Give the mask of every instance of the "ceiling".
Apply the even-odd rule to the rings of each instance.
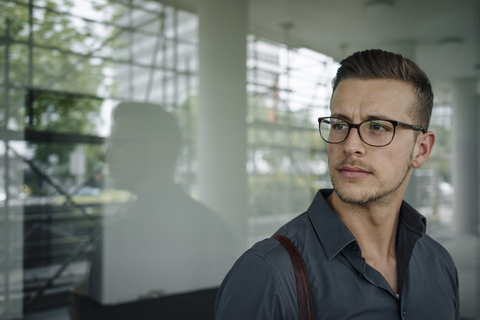
[[[480,78],[480,0],[249,0],[249,31],[254,34],[295,46],[306,47],[331,56],[338,61],[355,51],[373,48],[380,48],[400,53],[411,58],[428,74],[434,84],[438,84],[459,78]],[[202,0],[176,0],[177,4],[196,12],[196,3]]]

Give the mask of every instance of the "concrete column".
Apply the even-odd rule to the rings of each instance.
[[[11,21],[7,19],[6,24],[6,31],[3,35],[5,40],[4,53],[4,58],[6,62],[2,75],[4,80],[3,91],[3,119],[7,119],[2,126],[5,134],[2,134],[0,145],[0,166],[3,166],[3,175],[0,179],[0,267],[0,319],[20,319],[23,315],[23,249],[18,245],[23,243],[24,217],[23,205],[12,190],[19,190],[21,185],[23,185],[23,177],[22,160],[15,156],[13,152],[14,148],[8,130],[8,125],[9,121],[12,117],[10,96],[13,88],[11,80],[10,67],[9,60],[11,56],[10,49],[11,45],[10,28]],[[23,136],[16,136],[16,139],[23,139]]]
[[[454,208],[457,231],[462,234],[468,234],[473,235],[477,234],[478,222],[478,203],[477,194],[478,156],[477,133],[477,114],[476,81],[473,79],[461,79],[454,82],[454,91],[453,140],[452,144],[453,150],[453,183],[455,190]]]
[[[199,93],[198,134],[199,192],[200,200],[227,219],[240,240],[244,242],[240,248],[246,243],[247,197],[246,152],[247,148],[246,131],[246,47],[247,25],[247,0],[228,1],[218,0],[202,0],[198,2],[199,24]]]

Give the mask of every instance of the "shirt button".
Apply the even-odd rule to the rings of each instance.
[[[353,246],[353,250],[355,251],[358,251],[358,246]]]
[[[363,278],[363,275],[359,273],[358,272],[358,277],[361,278]]]

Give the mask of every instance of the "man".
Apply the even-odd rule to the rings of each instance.
[[[370,50],[356,53],[342,61],[333,83],[333,94],[331,100],[331,117],[319,118],[320,135],[328,143],[329,167],[334,190],[320,190],[307,212],[282,227],[276,234],[288,237],[298,249],[304,259],[310,280],[317,319],[459,319],[459,304],[457,271],[447,251],[425,233],[426,219],[403,200],[412,169],[420,167],[428,159],[435,141],[435,135],[427,130],[433,104],[433,94],[428,78],[413,62],[398,55],[379,50]],[[217,296],[216,319],[299,319],[295,276],[290,258],[286,250],[277,240],[268,239],[256,244],[239,259],[226,277]]]

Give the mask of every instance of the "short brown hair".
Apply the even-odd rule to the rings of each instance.
[[[412,108],[411,115],[417,122],[416,124],[427,130],[429,125],[433,104],[433,94],[430,82],[425,73],[411,60],[401,55],[377,49],[373,50],[367,50],[355,53],[340,62],[340,66],[335,77],[332,81],[333,93],[340,82],[347,79],[390,79],[403,81],[409,83],[413,86],[417,96],[417,105]]]

